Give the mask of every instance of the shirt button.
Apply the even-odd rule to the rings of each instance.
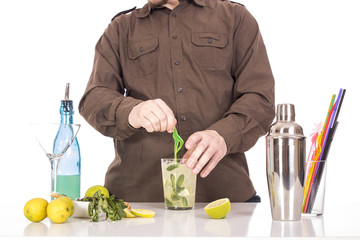
[[[210,37],[208,40],[208,43],[212,43],[212,39]]]
[[[183,92],[183,88],[179,88],[176,90],[180,93],[182,93]]]
[[[140,47],[139,51],[142,52],[143,52],[144,48],[142,47]]]
[[[180,65],[180,62],[179,61],[175,61],[175,65]]]
[[[175,17],[177,16],[176,13],[173,13],[172,16]]]
[[[177,39],[177,35],[173,35],[172,39],[173,37],[173,39]]]
[[[181,120],[186,121],[186,116],[182,115],[184,116],[181,116]]]

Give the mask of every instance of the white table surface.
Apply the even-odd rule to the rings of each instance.
[[[272,221],[268,199],[264,198],[261,203],[232,203],[230,212],[225,219],[210,219],[202,209],[207,203],[197,203],[194,210],[177,211],[164,209],[164,203],[131,203],[133,208],[145,208],[156,212],[155,218],[124,218],[116,222],[106,221],[95,223],[90,222],[90,219],[72,218],[62,224],[54,224],[47,218],[39,223],[33,223],[27,220],[23,214],[24,203],[20,201],[8,205],[2,200],[1,205],[3,209],[0,219],[0,237],[7,236],[17,237],[28,236],[65,236],[84,237],[88,236],[139,237],[241,237],[258,238],[281,237],[346,237],[360,240],[360,204],[347,205],[342,203],[337,206],[326,206],[324,215],[316,217],[302,217],[301,221],[289,222]]]

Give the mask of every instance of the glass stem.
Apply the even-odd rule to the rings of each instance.
[[[57,185],[57,174],[59,159],[60,161],[61,157],[55,157],[51,159],[51,179],[52,184],[51,189],[53,193],[57,193],[57,189],[56,191]]]

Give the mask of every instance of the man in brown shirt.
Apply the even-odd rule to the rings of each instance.
[[[129,201],[163,201],[163,195],[160,159],[174,156],[172,133],[176,124],[179,133],[185,141],[185,147],[177,154],[187,159],[187,166],[200,175],[197,179],[196,202],[207,202],[226,197],[233,201],[245,201],[251,198],[256,192],[251,181],[244,152],[250,149],[257,141],[260,136],[265,135],[274,117],[274,81],[264,44],[256,21],[243,5],[219,0],[149,0],[145,7],[115,16],[96,45],[93,71],[79,106],[80,113],[93,127],[104,135],[113,138],[116,155],[106,174],[105,185],[116,197]],[[265,159],[253,159],[260,162]]]

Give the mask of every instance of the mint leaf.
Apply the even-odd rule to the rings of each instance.
[[[121,220],[121,218],[126,216],[126,214],[123,209],[127,207],[121,199],[115,199],[115,196],[113,195],[110,197],[106,197],[102,194],[100,190],[99,190],[91,197],[85,198],[81,200],[84,201],[90,201],[88,209],[88,213],[91,218],[92,216],[92,222],[98,222],[99,220],[100,208],[106,215],[106,219],[110,218],[111,221]]]
[[[181,188],[176,188],[174,192],[177,194],[181,192],[186,188],[184,187],[179,187]]]
[[[180,188],[184,181],[184,174],[181,174],[178,178],[177,182],[176,183],[176,187],[179,188]]]
[[[177,164],[172,164],[174,165],[171,165],[165,169],[168,171],[171,171],[179,167],[179,165]]]
[[[171,198],[173,201],[177,201],[181,199],[180,198],[179,196],[175,194],[171,194]]]
[[[188,202],[186,197],[182,197],[182,203],[184,207],[187,207],[188,206]]]
[[[165,202],[167,207],[173,207],[173,203],[169,200],[166,198],[165,197]]]
[[[175,176],[172,174],[171,173],[170,177],[172,188],[175,189]]]

